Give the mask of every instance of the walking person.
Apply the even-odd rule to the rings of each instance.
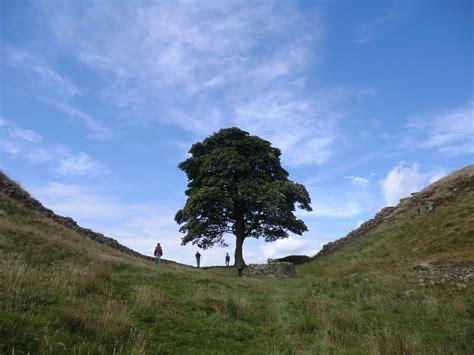
[[[197,267],[200,268],[200,261],[201,255],[198,250],[195,255],[196,259]]]
[[[159,265],[161,260],[162,254],[163,256],[163,251],[161,246],[160,243],[157,243],[157,244],[154,251],[155,261],[157,265]]]
[[[228,266],[229,266],[230,261],[230,257],[228,252],[227,251],[225,258],[225,265]]]

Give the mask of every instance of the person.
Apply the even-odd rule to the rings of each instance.
[[[230,261],[230,257],[227,251],[225,258],[225,262],[226,266],[229,266]]]
[[[235,265],[238,271],[238,276],[241,277],[243,276],[243,271],[245,267],[245,264],[243,260],[241,260],[237,262],[236,265]]]
[[[199,269],[200,265],[200,261],[201,255],[198,250],[195,255],[196,259],[197,266]]]
[[[161,246],[160,243],[157,243],[157,244],[154,251],[155,261],[158,266],[160,263],[161,258],[163,254],[163,251]]]

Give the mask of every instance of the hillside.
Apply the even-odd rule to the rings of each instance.
[[[342,352],[371,353],[471,353],[474,348],[474,291],[469,273],[474,270],[474,167],[470,166],[452,174],[402,202],[374,225],[370,223],[349,235],[349,242],[335,242],[339,246],[323,253],[310,262],[297,266],[298,277],[293,279],[268,279],[236,278],[234,270],[222,268],[199,270],[171,263],[157,266],[147,259],[96,241],[0,191],[0,353],[178,353],[338,353]]]

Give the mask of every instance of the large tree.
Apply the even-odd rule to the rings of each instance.
[[[307,230],[305,223],[294,215],[295,205],[303,210],[311,211],[309,194],[304,186],[288,179],[288,172],[282,168],[280,161],[280,150],[271,146],[270,142],[248,133],[238,128],[227,128],[211,135],[202,142],[193,144],[189,152],[192,156],[179,164],[179,168],[186,173],[189,181],[188,188],[185,193],[188,197],[185,206],[176,213],[175,220],[181,225],[180,231],[186,234],[182,239],[182,244],[192,243],[203,249],[218,245],[225,246],[224,233],[232,233],[236,236],[235,263],[243,262],[242,249],[244,240],[249,237],[258,238],[262,237],[265,241],[269,242],[288,237],[288,231],[300,235]]]

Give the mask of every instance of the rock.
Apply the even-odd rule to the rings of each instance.
[[[423,216],[424,215],[434,209],[434,205],[433,201],[424,201],[418,208],[419,214]]]
[[[294,264],[287,262],[273,262],[268,264],[249,264],[246,270],[245,274],[250,277],[272,277],[281,278],[296,277],[296,270]]]
[[[418,268],[422,270],[428,270],[432,269],[433,266],[429,263],[427,262],[423,262],[419,264]]]

